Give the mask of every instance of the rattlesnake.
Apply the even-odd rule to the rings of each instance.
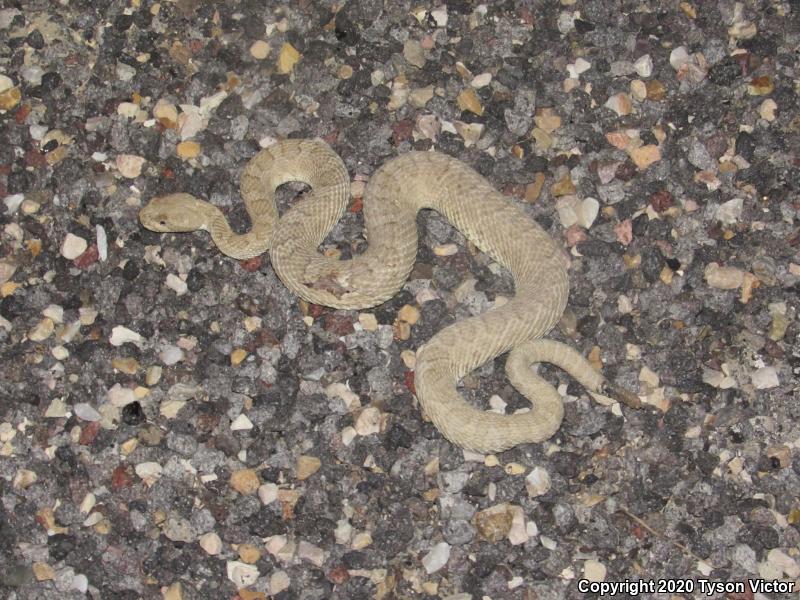
[[[426,207],[440,212],[473,243],[512,273],[517,293],[506,303],[447,327],[418,349],[415,368],[416,395],[425,413],[447,439],[466,449],[484,453],[501,451],[519,444],[546,440],[558,430],[564,415],[563,402],[557,391],[530,368],[534,362],[550,362],[565,370],[592,393],[610,393],[635,406],[638,398],[608,383],[579,353],[562,343],[541,338],[551,330],[564,312],[568,294],[567,264],[560,248],[539,225],[492,187],[479,173],[452,157],[434,152],[408,152],[386,163],[370,178],[364,194],[363,210],[368,240],[368,250],[347,261],[320,255],[317,248],[344,213],[350,200],[350,179],[344,163],[326,143],[308,140],[283,140],[263,150],[248,163],[241,178],[241,192],[253,226],[243,236],[232,232],[221,210],[184,192],[154,198],[139,212],[142,226],[158,232],[208,231],[221,252],[236,259],[247,259],[268,251],[276,274],[290,290],[309,302],[336,308],[365,309],[385,302],[401,289],[415,262],[418,243],[416,213]],[[467,373],[510,350],[505,369],[513,385],[534,403],[531,411],[510,415],[481,411],[466,403],[456,386]],[[278,185],[293,181],[306,183],[312,189],[279,219],[274,193]]]

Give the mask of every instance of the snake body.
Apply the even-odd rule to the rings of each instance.
[[[484,453],[501,451],[519,444],[545,441],[557,431],[563,418],[563,402],[557,391],[530,368],[536,362],[552,362],[569,373],[592,393],[608,391],[607,382],[578,352],[559,342],[542,339],[560,319],[568,297],[567,263],[560,248],[536,222],[492,187],[479,173],[452,157],[434,152],[410,152],[388,161],[372,175],[364,193],[363,210],[369,248],[349,261],[321,255],[317,249],[348,207],[350,180],[346,167],[337,154],[320,140],[284,140],[259,152],[246,166],[239,186],[253,225],[249,233],[234,234],[221,210],[184,192],[153,198],[140,212],[140,221],[146,228],[161,232],[207,230],[222,253],[243,260],[268,251],[276,274],[289,289],[308,302],[343,309],[365,309],[385,302],[401,289],[413,267],[418,247],[416,213],[425,208],[440,212],[470,241],[513,274],[516,293],[507,303],[446,327],[418,350],[415,368],[415,392],[424,411],[445,438],[466,449]],[[531,411],[509,415],[479,410],[464,401],[456,387],[461,378],[481,365],[510,350],[505,369],[513,385],[534,403]],[[277,186],[294,180],[308,184],[312,189],[279,219],[274,196]]]

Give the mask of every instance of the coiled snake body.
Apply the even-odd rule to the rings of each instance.
[[[348,261],[323,256],[316,250],[349,205],[350,176],[339,156],[322,141],[285,140],[263,150],[247,164],[239,186],[253,226],[247,234],[234,234],[219,208],[183,192],[154,198],[139,213],[143,226],[157,232],[208,231],[221,253],[244,260],[268,251],[274,270],[288,288],[307,301],[335,308],[364,309],[383,303],[401,289],[414,264],[417,248],[416,212],[427,207],[441,213],[474,244],[513,274],[516,295],[503,305],[446,327],[418,350],[415,371],[415,389],[423,410],[444,436],[457,445],[478,452],[498,452],[523,443],[544,441],[557,431],[563,418],[563,402],[557,391],[531,369],[533,362],[551,362],[569,373],[591,392],[606,393],[610,385],[579,353],[562,343],[541,339],[560,320],[569,294],[566,262],[559,247],[540,226],[496,190],[478,173],[454,158],[435,152],[409,152],[386,163],[371,177],[364,194],[363,210],[368,239],[368,250]],[[506,371],[512,384],[534,404],[529,412],[506,415],[475,409],[461,397],[456,387],[462,376],[509,350]],[[309,184],[312,189],[279,219],[274,194],[277,186],[293,180]]]

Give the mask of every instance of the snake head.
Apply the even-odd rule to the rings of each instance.
[[[139,218],[142,225],[147,229],[157,232],[188,232],[206,228],[207,222],[207,209],[209,204],[186,193],[176,193],[152,198],[139,212]]]

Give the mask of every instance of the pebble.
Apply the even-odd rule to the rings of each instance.
[[[440,28],[446,27],[448,22],[448,18],[447,5],[437,8],[430,11],[430,15],[436,24],[437,27]]]
[[[763,367],[757,370],[752,374],[751,379],[753,386],[757,389],[768,389],[776,387],[780,385],[777,370],[771,366]]]
[[[607,571],[606,566],[594,559],[587,559],[584,564],[584,578],[591,582],[601,582],[605,581]]]
[[[471,81],[470,84],[473,88],[479,89],[486,86],[490,84],[492,80],[492,74],[488,72],[484,72],[475,76]]]
[[[53,320],[49,318],[44,318],[28,332],[28,339],[35,342],[40,342],[49,338],[53,333],[55,328]]]
[[[653,65],[653,60],[649,54],[645,54],[638,58],[634,63],[634,68],[637,74],[641,77],[647,78],[652,75]]]
[[[160,415],[168,419],[172,419],[176,418],[178,414],[187,403],[187,401],[178,399],[167,399],[162,402],[159,407],[159,411]]]
[[[450,244],[440,245],[434,247],[434,254],[437,256],[450,256],[454,255],[458,253],[458,245],[451,243]]]
[[[137,333],[123,326],[116,326],[112,329],[112,333],[109,340],[112,346],[119,347],[126,343],[140,344],[144,339]]]
[[[230,482],[231,487],[241,494],[246,495],[251,495],[257,492],[261,484],[261,482],[255,470],[251,469],[242,469],[232,472]]]
[[[182,586],[180,582],[175,582],[162,591],[162,596],[163,600],[183,600],[183,590]]]
[[[135,155],[125,154],[117,155],[116,162],[116,166],[119,172],[123,177],[131,179],[138,177],[141,173],[145,160],[143,157]]]
[[[664,85],[658,80],[648,80],[646,83],[647,99],[653,101],[659,101],[664,99],[666,95],[666,89]]]
[[[430,575],[438,571],[446,565],[450,557],[451,546],[445,542],[439,542],[423,557],[422,562],[426,572]]]
[[[202,534],[198,542],[202,549],[206,551],[206,553],[214,557],[222,551],[222,541],[218,535],[212,531]]]
[[[718,220],[725,225],[732,225],[736,223],[741,215],[743,210],[743,198],[735,198],[724,203],[717,208],[715,216],[717,220]]]
[[[528,495],[532,498],[544,495],[551,490],[552,484],[550,476],[547,470],[537,466],[526,476],[525,481],[526,488]]]
[[[175,291],[178,296],[185,294],[188,290],[188,286],[184,280],[174,274],[171,273],[167,275],[165,282],[166,286]]]
[[[421,69],[425,65],[426,59],[424,50],[418,40],[412,39],[408,39],[404,44],[403,51],[403,55],[407,62],[413,66]]]
[[[291,73],[297,63],[302,57],[298,50],[288,42],[286,42],[282,45],[277,62],[277,70],[279,74],[287,74]]]
[[[241,364],[249,354],[246,350],[241,348],[237,348],[231,353],[230,357],[230,361],[232,366],[237,366]]]
[[[21,490],[26,489],[35,483],[38,478],[37,474],[33,471],[25,469],[19,469],[16,473],[13,479],[12,485],[14,489]]]
[[[628,154],[639,169],[643,170],[654,163],[661,160],[661,155],[659,147],[655,145],[645,145],[634,149]]]
[[[748,94],[754,96],[762,96],[771,94],[774,90],[774,84],[772,78],[767,75],[757,77],[751,80],[747,87]]]
[[[191,140],[179,142],[175,150],[177,154],[181,159],[186,160],[196,158],[200,155],[202,148],[198,142]]]
[[[434,97],[434,86],[427,86],[422,88],[417,88],[409,93],[409,101],[411,105],[417,108],[424,108],[427,103]],[[428,139],[432,139],[429,136]]]
[[[291,581],[289,576],[284,570],[274,571],[270,576],[269,583],[269,592],[271,596],[276,596],[289,588]]]
[[[14,87],[14,83],[12,79],[5,75],[0,74],[0,93],[6,92]]]
[[[781,571],[784,576],[793,579],[800,577],[800,565],[797,560],[788,555],[781,548],[772,548],[767,555],[767,562]]]
[[[359,313],[358,318],[359,322],[365,331],[376,331],[379,325],[376,316],[372,313]]]
[[[712,287],[719,289],[731,290],[740,288],[744,282],[745,271],[736,267],[721,267],[717,262],[712,262],[707,265],[704,272],[704,276],[708,284]]]
[[[398,319],[407,323],[413,325],[417,323],[421,315],[419,309],[411,305],[406,304],[399,310],[398,315]]]
[[[163,347],[159,354],[159,358],[164,365],[169,366],[176,364],[184,359],[185,355],[184,351],[178,347],[170,344]]]
[[[172,103],[164,99],[159,99],[153,109],[153,116],[166,128],[176,128],[178,123],[178,112],[176,106]]]
[[[260,572],[256,566],[247,564],[240,561],[227,561],[226,566],[226,571],[228,579],[233,582],[237,589],[244,588],[253,584],[257,581],[260,576]]]
[[[254,426],[252,422],[246,415],[242,413],[235,418],[231,423],[230,427],[231,431],[241,431],[252,430]]]
[[[769,122],[773,122],[775,120],[776,116],[775,112],[778,108],[776,102],[771,99],[765,99],[759,107],[759,115],[764,119]]]
[[[436,115],[430,114],[418,116],[415,122],[413,132],[414,139],[428,139],[435,142],[438,138],[439,133],[442,127],[442,122]]]
[[[473,88],[469,87],[470,88],[465,88],[457,95],[457,103],[460,110],[471,112],[479,116],[483,116],[484,109],[477,94]]]
[[[302,455],[297,458],[296,473],[297,478],[302,481],[306,479],[318,471],[321,466],[321,462],[319,458],[312,456]]]
[[[587,71],[591,68],[591,63],[581,57],[578,57],[575,62],[567,65],[567,70],[569,74],[571,79],[579,79],[581,74]]]
[[[690,62],[691,58],[687,50],[684,46],[680,46],[673,49],[670,54],[669,61],[671,65],[676,71],[682,66]]]
[[[308,562],[320,568],[325,562],[325,552],[317,546],[306,541],[299,541],[297,548],[297,554],[300,559]]]
[[[162,474],[163,468],[158,462],[143,462],[136,465],[134,469],[137,476],[144,481],[147,486],[152,485]]]
[[[625,92],[620,92],[608,98],[604,106],[614,111],[619,116],[624,116],[629,115],[632,111],[632,104],[629,96]]]
[[[277,484],[273,483],[266,483],[259,486],[258,491],[258,497],[262,504],[266,505],[271,503],[278,499],[278,489]]]
[[[257,40],[251,45],[249,50],[251,55],[258,60],[262,60],[268,57],[271,49],[269,45],[266,41],[262,40]]]
[[[561,224],[566,228],[577,225],[586,229],[591,227],[598,215],[599,211],[599,202],[593,198],[586,198],[581,201],[575,196],[570,195],[562,197],[557,200],[556,206]]]
[[[538,108],[534,117],[534,122],[538,128],[548,134],[552,133],[561,127],[562,119],[555,109],[548,107],[543,108],[539,109]]]
[[[474,518],[476,530],[482,538],[491,543],[496,543],[506,539],[513,523],[514,515],[507,503],[501,503],[476,513]]]
[[[179,542],[190,543],[194,541],[196,536],[193,528],[191,524],[187,519],[175,514],[171,514],[164,523],[163,528],[163,532],[165,536],[172,541]]]
[[[366,407],[358,417],[355,423],[355,429],[358,435],[365,436],[380,432],[382,420],[382,416],[379,409],[375,407]]]
[[[121,408],[135,401],[136,397],[134,390],[117,383],[109,389],[106,395],[106,400],[113,406]]]
[[[13,87],[0,93],[0,110],[10,110],[18,105],[22,97],[21,91],[19,87]]]
[[[245,543],[238,546],[237,551],[242,562],[249,564],[255,564],[262,556],[261,550],[252,544]]]
[[[74,406],[75,415],[83,421],[92,422],[101,421],[101,414],[92,406],[86,403],[79,403]]]
[[[631,95],[634,99],[640,102],[644,101],[647,97],[647,88],[646,84],[641,80],[637,79],[632,81],[631,82],[630,87]]]
[[[474,145],[479,141],[485,130],[485,125],[481,123],[465,123],[461,121],[454,121],[453,124],[457,132],[462,138],[464,141],[464,146],[468,148]]]
[[[51,566],[46,563],[40,562],[35,562],[32,566],[33,573],[37,581],[51,581],[55,579],[55,570]]]
[[[62,256],[69,260],[74,260],[84,252],[88,247],[88,242],[83,238],[72,233],[68,233],[62,242],[60,250]]]

